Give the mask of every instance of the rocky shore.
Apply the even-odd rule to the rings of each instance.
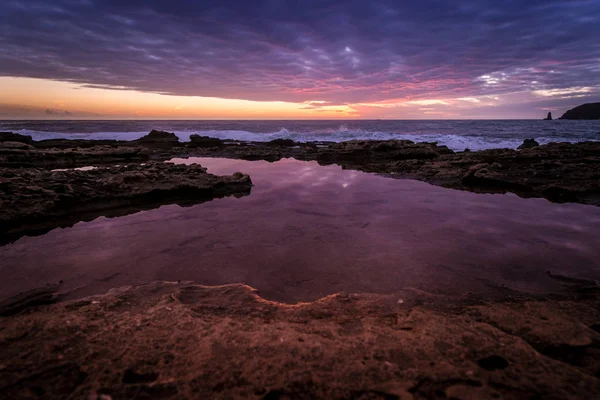
[[[158,282],[143,286],[114,289],[105,295],[27,309],[19,314],[0,318],[0,393],[11,399],[50,398],[135,399],[206,398],[301,399],[547,399],[596,398],[600,393],[600,304],[597,287],[562,297],[526,298],[514,295],[493,303],[471,298],[449,299],[408,289],[393,295],[335,294],[314,302],[289,305],[262,300],[250,287],[242,285],[207,287],[192,284]]]
[[[50,168],[63,168],[120,163],[137,163],[149,160],[162,161],[175,157],[201,156],[273,161],[291,157],[301,160],[315,160],[322,164],[337,164],[345,168],[383,174],[391,177],[416,179],[449,188],[486,193],[502,193],[511,192],[523,197],[542,197],[555,202],[571,202],[600,205],[600,142],[538,144],[529,138],[518,150],[502,149],[456,152],[435,143],[416,143],[406,140],[297,143],[291,140],[280,139],[269,142],[241,142],[192,135],[190,142],[180,142],[175,134],[165,132],[153,131],[148,135],[136,141],[55,140],[33,141],[30,137],[13,134],[0,134],[0,167],[20,168],[27,167]]]
[[[335,294],[310,303],[286,304],[263,300],[254,289],[241,284],[208,287],[187,283],[155,282],[144,286],[119,288],[102,295],[64,302],[60,282],[0,301],[0,393],[10,399],[51,398],[81,398],[96,399],[143,398],[368,399],[540,399],[597,398],[600,394],[600,288],[596,282],[547,273],[567,289],[560,295],[529,296],[498,287],[489,299],[469,295],[451,298],[407,288],[392,294]],[[224,196],[249,195],[253,183],[248,175],[214,176],[198,165],[176,165],[165,161],[175,157],[201,156],[273,161],[290,157],[400,178],[416,179],[449,188],[479,192],[511,192],[526,197],[543,197],[553,201],[600,205],[600,142],[539,144],[529,139],[518,149],[455,152],[435,143],[415,143],[405,140],[296,143],[288,139],[265,142],[228,141],[194,135],[184,144],[172,133],[154,131],[137,141],[33,140],[27,136],[0,132],[0,245],[26,234],[40,234],[49,230],[102,216],[119,216],[168,204],[190,205]]]
[[[233,195],[242,196],[249,194],[252,184],[250,177],[241,173],[237,173],[231,176],[217,176],[207,173],[205,169],[197,165],[186,166],[167,163],[150,162],[142,165],[135,164],[94,168],[87,170],[70,169],[66,170],[52,170],[36,168],[0,168],[0,224],[2,228],[0,235],[0,244],[9,242],[25,234],[33,235],[45,233],[53,228],[71,226],[80,221],[91,220],[100,216],[120,216],[166,204],[191,205],[216,198]]]

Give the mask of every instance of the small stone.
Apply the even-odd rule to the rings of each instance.
[[[401,298],[396,302],[399,304],[403,304],[404,302],[405,301]]]

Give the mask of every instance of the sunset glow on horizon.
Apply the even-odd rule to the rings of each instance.
[[[581,103],[600,101],[600,46],[589,41],[600,22],[600,2],[533,1],[526,4],[461,1],[456,4],[431,1],[403,6],[392,0],[348,1],[283,6],[268,2],[250,5],[237,1],[190,3],[147,1],[126,2],[70,0],[21,2],[11,0],[0,4],[0,20],[4,29],[0,44],[0,119],[500,119],[541,118],[549,111],[559,114]]]

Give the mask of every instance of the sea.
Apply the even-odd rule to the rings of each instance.
[[[107,139],[134,140],[147,134],[153,129],[173,132],[183,141],[188,141],[191,134],[246,141],[269,141],[275,139],[292,139],[299,142],[314,141],[330,141],[407,139],[416,142],[436,142],[457,151],[497,148],[517,148],[525,138],[532,138],[542,144],[553,142],[600,141],[600,120],[590,121],[556,120],[552,121],[532,120],[328,120],[230,120],[226,121],[156,120],[101,120],[95,121],[85,120],[42,120],[20,121],[0,121],[0,131],[8,131],[31,136],[35,140],[58,138],[83,139]]]

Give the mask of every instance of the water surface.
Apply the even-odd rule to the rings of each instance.
[[[140,284],[156,280],[189,280],[210,285],[244,282],[254,287],[266,298],[290,302],[312,300],[337,292],[360,292],[391,293],[407,288],[452,295],[472,292],[484,295],[497,285],[536,293],[561,290],[560,285],[546,275],[545,271],[577,277],[600,279],[600,208],[576,204],[555,204],[542,199],[523,199],[510,195],[477,194],[441,188],[417,181],[394,179],[308,162],[285,159],[274,163],[202,158],[178,161],[200,163],[214,174],[249,173],[255,185],[249,197],[221,199],[185,208],[173,205],[118,218],[101,218],[69,228],[54,230],[44,236],[23,238],[12,244],[0,248],[0,298],[63,279],[62,291],[75,290],[70,297],[101,293],[115,286]]]

